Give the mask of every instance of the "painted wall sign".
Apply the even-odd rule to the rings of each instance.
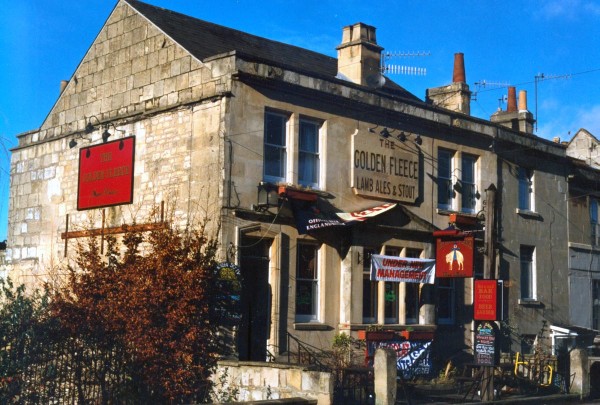
[[[133,178],[134,170],[135,138],[134,136],[79,149],[79,167],[77,209],[80,210],[131,203],[133,199]]]
[[[474,320],[486,320],[493,321],[498,320],[498,285],[497,280],[474,280]]]
[[[473,266],[474,236],[463,236],[465,237],[437,238],[436,243],[436,277],[440,278],[473,277]]]
[[[419,173],[420,169],[418,155],[413,152],[407,151],[400,141],[391,138],[385,139],[373,134],[356,133],[353,137],[351,164],[351,186],[356,194],[367,197],[372,197],[403,202],[414,203],[418,197]]]
[[[401,282],[422,283],[433,284],[435,279],[435,259],[429,259],[407,258],[395,256],[371,255],[371,280],[382,281]]]
[[[496,344],[496,332],[494,326],[491,322],[483,321],[485,322],[476,322],[475,341],[475,345],[474,349],[475,355],[475,363],[484,366],[495,366],[496,360],[496,352],[495,348]]]

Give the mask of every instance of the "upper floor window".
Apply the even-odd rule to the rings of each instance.
[[[438,208],[447,210],[452,209],[452,202],[454,194],[452,184],[452,174],[453,170],[452,165],[452,160],[453,154],[451,151],[443,149],[438,149],[438,156]]]
[[[476,213],[476,177],[476,164],[477,158],[471,155],[463,154],[461,161],[462,170],[461,173],[461,192],[462,196],[461,209],[463,212],[472,213]]]
[[[518,205],[519,210],[534,211],[533,188],[533,171],[526,169],[520,166],[518,169],[518,199],[519,197]]]
[[[298,166],[298,181],[300,185],[318,188],[319,180],[319,168],[320,164],[319,151],[319,134],[321,124],[316,121],[305,119],[300,119],[299,128],[299,143]]]
[[[271,182],[285,182],[286,173],[287,155],[286,147],[287,141],[287,127],[288,117],[284,114],[267,111],[265,114],[264,153],[264,180]]]
[[[598,209],[599,207],[598,200],[594,198],[590,198],[590,204],[589,202],[590,212],[591,239],[591,245],[596,246],[600,245],[600,225],[598,221]]]
[[[296,286],[296,322],[306,322],[318,319],[318,295],[319,287],[318,256],[318,245],[311,243],[305,243],[299,242],[297,246]]]
[[[521,275],[520,279],[521,283],[521,299],[526,300],[536,300],[536,277],[535,254],[535,248],[532,246],[520,245],[520,265]]]

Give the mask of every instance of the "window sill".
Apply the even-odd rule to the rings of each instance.
[[[542,304],[539,300],[533,299],[518,299],[518,304],[524,306],[541,306]]]
[[[527,217],[533,219],[537,219],[541,220],[542,218],[541,214],[538,213],[533,211],[527,210],[525,210],[517,208],[515,211],[517,214],[523,217]]]
[[[331,328],[330,326],[319,322],[307,322],[303,323],[294,323],[294,330],[315,330],[319,331],[326,330],[330,330]]]

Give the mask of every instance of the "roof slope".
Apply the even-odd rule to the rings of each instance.
[[[212,56],[232,51],[255,60],[318,76],[333,78],[337,75],[337,59],[310,50],[271,40],[226,27],[211,23],[135,0],[124,0],[199,60],[203,60]],[[386,84],[382,90],[387,93],[417,101],[422,101],[417,97],[386,78]]]

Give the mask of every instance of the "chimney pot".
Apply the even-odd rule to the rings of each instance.
[[[455,83],[466,83],[466,76],[464,64],[464,53],[455,53],[454,58],[453,81]]]
[[[517,112],[517,111],[516,88],[513,86],[509,86],[508,89],[507,111],[508,112]]]
[[[520,90],[519,93],[518,105],[519,111],[527,111],[527,94],[526,90]]]
[[[60,93],[61,95],[63,91],[64,91],[68,84],[68,81],[66,80],[61,80],[60,87]]]

